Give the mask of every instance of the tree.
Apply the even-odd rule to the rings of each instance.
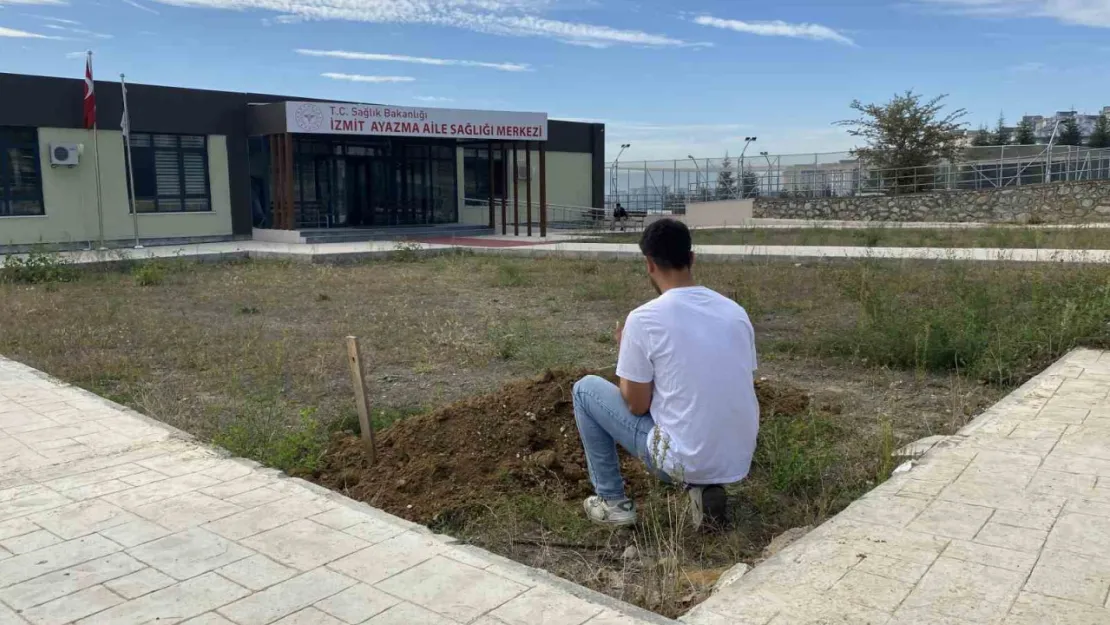
[[[857,119],[838,122],[838,124],[849,128],[848,133],[863,140],[867,145],[853,149],[853,155],[867,162],[870,167],[881,169],[925,167],[939,160],[955,158],[959,151],[965,123],[960,121],[968,113],[962,108],[945,114],[943,101],[948,96],[942,95],[926,100],[911,90],[895,96],[890,102],[883,104],[864,104],[857,100],[851,102],[851,108],[861,114]]]
[[[722,162],[720,171],[718,172],[717,179],[716,194],[719,199],[728,199],[736,196],[737,186],[736,179],[734,174],[732,161],[726,151],[726,156]]]
[[[1057,140],[1057,145],[1073,146],[1077,146],[1081,145],[1082,137],[1078,122],[1076,118],[1073,116],[1065,119]]]
[[[993,137],[994,145],[1008,145],[1011,140],[1011,130],[1005,126],[1005,115],[1000,113],[995,131]]]
[[[741,182],[742,198],[753,198],[760,196],[760,185],[761,183],[760,176],[750,169],[745,169],[741,176]]]
[[[1110,148],[1110,118],[1105,115],[1100,115],[1096,121],[1091,135],[1088,141],[1088,147],[1093,148]]]
[[[1033,145],[1037,142],[1035,134],[1035,130],[1033,125],[1029,120],[1023,119],[1017,127],[1015,142],[1020,145]]]
[[[985,125],[982,125],[972,138],[972,146],[979,147],[992,145],[995,138]]]

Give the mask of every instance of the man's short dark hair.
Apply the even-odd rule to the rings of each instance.
[[[690,231],[684,223],[670,218],[665,218],[654,222],[645,229],[640,240],[640,248],[643,254],[663,270],[681,270],[690,267],[692,262],[692,241]]]

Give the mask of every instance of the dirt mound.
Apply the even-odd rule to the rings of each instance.
[[[471,507],[488,503],[500,496],[525,489],[557,494],[567,499],[587,496],[591,493],[583,450],[576,431],[571,399],[572,384],[590,371],[548,372],[539,378],[511,383],[494,393],[464,400],[399,422],[381,432],[377,438],[378,465],[367,467],[359,439],[349,434],[336,434],[320,471],[314,477],[316,481],[399,516],[425,524]],[[762,380],[756,385],[763,415],[794,414],[806,409],[809,398],[798,389],[775,387]],[[622,452],[622,468],[631,493],[642,492],[651,478],[639,461]]]

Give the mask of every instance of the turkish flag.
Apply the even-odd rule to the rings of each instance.
[[[86,129],[93,129],[96,125],[96,105],[95,90],[92,71],[92,57],[90,52],[87,58],[85,77],[84,97],[83,104],[83,113],[84,125]]]

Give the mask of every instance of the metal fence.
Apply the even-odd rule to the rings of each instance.
[[[1110,179],[1110,149],[1037,145],[1033,146],[1001,146],[966,148],[960,161],[946,161],[923,167],[896,169],[874,169],[847,152],[798,155],[761,155],[753,157],[610,163],[606,194],[608,207],[620,203],[627,210],[641,212],[680,212],[690,202],[760,197],[834,197],[868,195],[885,195],[999,188],[1053,182]]]

